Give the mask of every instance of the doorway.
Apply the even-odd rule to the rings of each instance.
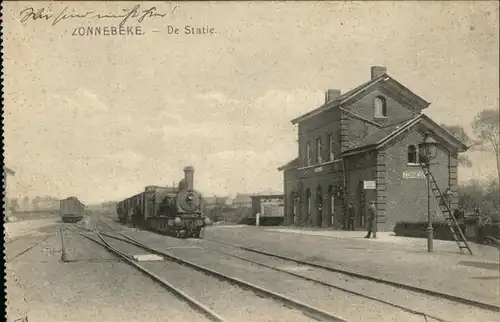
[[[334,214],[335,208],[335,200],[334,189],[332,185],[330,185],[328,189],[329,204],[329,208],[330,224],[333,228],[335,225],[335,212]]]
[[[323,203],[322,188],[321,186],[318,186],[316,190],[316,215],[315,226],[320,227],[322,226]]]
[[[359,207],[358,212],[359,214],[355,220],[355,228],[361,228],[361,229],[365,227],[368,210],[370,206],[370,201],[376,201],[376,192],[375,188],[374,181],[359,181]]]

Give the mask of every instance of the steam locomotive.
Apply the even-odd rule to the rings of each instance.
[[[138,194],[117,203],[117,213],[120,222],[126,224],[131,222],[134,226],[179,238],[187,238],[189,237],[200,238],[203,227],[211,225],[211,220],[203,214],[203,199],[201,193],[193,189],[194,167],[188,166],[184,168],[185,177],[179,183],[178,187],[169,187],[147,186],[144,191]]]

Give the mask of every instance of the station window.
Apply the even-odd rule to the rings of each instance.
[[[334,139],[333,134],[330,134],[329,137],[329,161],[333,161],[334,159]]]
[[[316,141],[316,157],[317,163],[322,163],[322,142],[321,138],[318,138]]]
[[[308,166],[311,164],[311,146],[310,142],[307,142],[306,145],[306,162]]]
[[[411,145],[408,148],[407,164],[417,164],[418,151],[415,145]]]
[[[379,96],[375,98],[374,103],[374,117],[377,118],[383,118],[387,117],[387,107],[385,98],[381,96]]]

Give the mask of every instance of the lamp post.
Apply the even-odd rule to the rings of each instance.
[[[431,137],[430,133],[427,133],[423,141],[419,145],[420,161],[424,164],[427,169],[427,211],[428,219],[427,232],[427,236],[428,252],[433,252],[433,230],[431,213],[430,208],[430,161],[435,158],[438,142]]]

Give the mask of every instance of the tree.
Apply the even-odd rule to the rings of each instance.
[[[492,149],[495,155],[497,168],[498,183],[500,184],[500,132],[500,119],[499,110],[491,109],[487,109],[478,113],[475,118],[472,124],[473,131],[480,141],[480,147],[487,151],[488,150]]]
[[[476,143],[472,141],[467,133],[463,127],[459,125],[451,125],[441,124],[439,125],[451,134],[456,138],[469,147],[476,145]],[[471,167],[472,166],[472,162],[470,160],[466,155],[460,154],[458,157],[458,163],[463,166],[467,167]]]

